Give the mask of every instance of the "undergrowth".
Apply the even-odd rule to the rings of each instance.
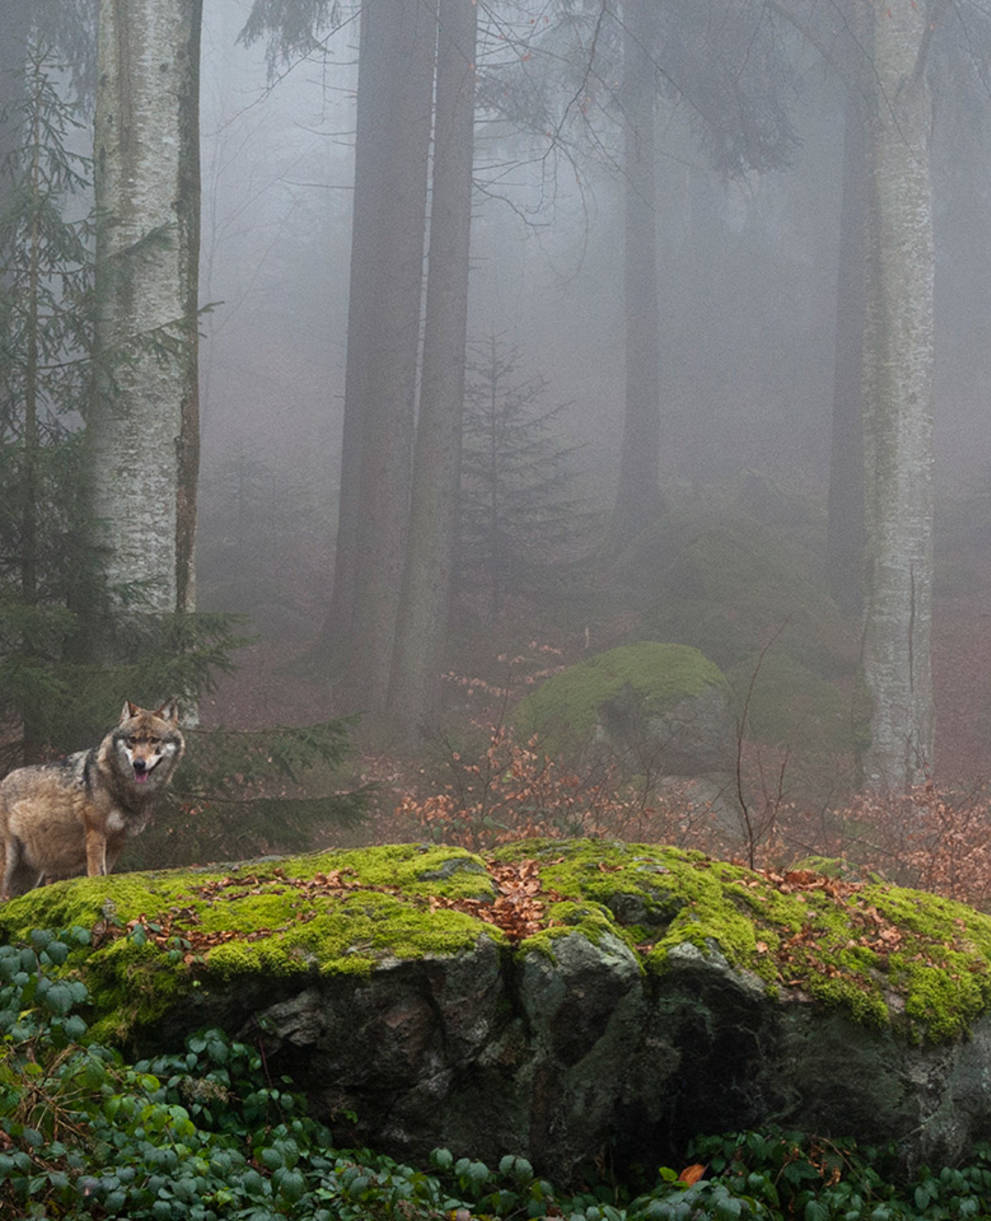
[[[440,761],[421,769],[418,782],[399,802],[391,832],[394,837],[408,828],[417,836],[478,851],[529,838],[602,838],[673,845],[759,868],[785,868],[816,857],[821,868],[848,876],[876,875],[899,885],[932,891],[985,911],[991,910],[991,787],[978,785],[968,790],[944,789],[929,781],[898,794],[861,793],[835,805],[814,809],[791,800],[786,789],[788,757],[771,758],[754,748],[739,752],[737,774],[720,788],[709,780],[625,770],[616,758],[598,756],[582,760],[547,755],[536,736],[521,742],[505,723],[488,728],[483,742],[474,746],[447,744]]]
[[[77,927],[60,934],[35,930],[28,944],[0,948],[0,1215],[23,1218],[213,1221],[227,1218],[260,1221],[288,1217],[303,1221],[482,1221],[489,1218],[565,1218],[569,1221],[701,1221],[705,1219],[802,1218],[806,1221],[985,1218],[991,1209],[991,1150],[977,1147],[966,1167],[921,1172],[913,1183],[898,1183],[885,1169],[885,1153],[771,1130],[698,1138],[686,1156],[696,1159],[680,1171],[661,1166],[648,1190],[636,1194],[615,1182],[599,1182],[566,1192],[543,1179],[525,1159],[508,1152],[495,1167],[445,1149],[434,1150],[429,1169],[411,1167],[374,1151],[337,1149],[330,1131],[310,1115],[290,1079],[271,1076],[261,1051],[210,1029],[188,1037],[184,1050],[129,1064],[114,1049],[87,1042],[86,987],[63,969],[71,949],[89,942],[89,930]]]

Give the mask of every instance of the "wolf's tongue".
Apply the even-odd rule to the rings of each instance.
[[[144,771],[139,772],[135,772],[135,782],[141,784],[146,782],[148,778],[148,773]]]

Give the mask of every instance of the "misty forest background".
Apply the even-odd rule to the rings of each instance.
[[[601,0],[411,0],[403,4],[196,0],[22,0],[0,16],[2,68],[2,562],[0,687],[9,765],[86,745],[127,697],[154,704],[177,690],[200,716],[175,805],[124,864],[228,858],[304,845],[434,836],[482,847],[512,835],[589,833],[670,840],[767,863],[834,854],[983,904],[991,890],[986,740],[991,727],[989,417],[991,192],[987,65],[991,14],[976,2],[700,0],[695,4]],[[514,702],[543,677],[600,651],[642,639],[694,645],[724,670],[735,696],[737,758],[721,784],[680,782],[582,756],[549,760],[510,732]],[[153,132],[140,174],[115,142],[138,113]],[[157,99],[142,53],[169,62],[172,102]]]

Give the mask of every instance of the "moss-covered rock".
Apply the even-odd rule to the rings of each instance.
[[[710,495],[703,501],[683,504],[636,536],[614,562],[613,574],[626,606],[633,605],[643,613],[645,629],[656,638],[694,645],[726,671],[774,639],[775,651],[788,653],[821,677],[849,674],[857,667],[858,626],[844,619],[830,596],[822,559],[822,528],[810,506],[794,505],[791,513],[770,518],[736,497],[720,500]]]
[[[604,743],[638,769],[657,768],[671,774],[694,775],[725,768],[733,754],[733,724],[729,709],[729,687],[721,671],[698,650],[684,645],[644,641],[600,653],[549,678],[518,704],[513,717],[514,728],[525,737],[536,734],[543,749],[552,754],[578,752],[595,742]]]
[[[762,873],[664,846],[593,841],[534,841],[505,847],[490,862],[463,850],[414,844],[260,861],[235,867],[77,879],[34,891],[0,907],[0,932],[7,941],[26,938],[34,928],[85,928],[91,943],[71,953],[62,969],[84,979],[92,996],[93,1033],[141,1051],[177,1046],[193,1028],[219,1024],[237,1037],[263,1040],[274,1071],[290,1071],[341,1135],[420,1157],[440,1143],[486,1158],[515,1149],[564,1178],[611,1147],[617,1158],[656,1157],[698,1132],[775,1121],[866,1141],[902,1141],[906,1157],[951,1157],[991,1124],[991,918],[925,893],[843,879],[841,870]]]
[[[26,894],[0,907],[0,934],[7,940],[23,938],[34,927],[94,929],[94,946],[80,967],[94,1000],[97,1036],[121,1041],[168,1018],[213,982],[253,976],[270,980],[285,980],[311,974],[368,975],[384,958],[448,954],[473,947],[485,925],[464,911],[432,905],[430,900],[492,902],[496,896],[484,862],[462,849],[419,845],[388,845],[356,851],[260,861],[225,869],[177,870],[75,879]],[[503,934],[490,925],[486,933],[498,940]]]

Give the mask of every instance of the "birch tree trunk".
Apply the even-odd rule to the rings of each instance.
[[[933,762],[933,728],[931,664],[933,486],[932,481],[933,309],[934,260],[929,149],[931,102],[925,75],[925,56],[929,34],[927,6],[914,0],[891,0],[884,4],[868,4],[873,23],[873,58],[877,101],[870,132],[872,170],[868,252],[864,379],[865,503],[867,574],[863,661],[865,681],[872,701],[872,741],[862,761],[865,781],[873,790],[899,790],[924,778]]]
[[[101,0],[99,12],[98,74],[94,151],[95,198],[100,220],[97,242],[97,329],[95,371],[87,431],[92,541],[112,612],[119,612],[137,596],[140,611],[163,613],[193,609],[193,562],[198,444],[196,311],[199,231],[198,89],[201,0]],[[91,626],[96,655],[113,656],[112,629],[98,620]]]
[[[395,727],[405,739],[414,739],[436,714],[440,692],[440,669],[447,636],[453,560],[456,549],[465,374],[474,127],[476,7],[474,0],[440,0],[439,13],[430,228],[420,399],[415,448],[409,538],[393,665],[390,711]]]
[[[625,407],[618,490],[611,525],[612,543],[620,546],[651,521],[661,505],[658,482],[660,449],[659,332],[656,220],[656,133],[654,71],[650,55],[651,39],[647,0],[625,0],[622,6],[623,30],[623,76],[622,99],[624,126],[625,212],[624,255]]]

